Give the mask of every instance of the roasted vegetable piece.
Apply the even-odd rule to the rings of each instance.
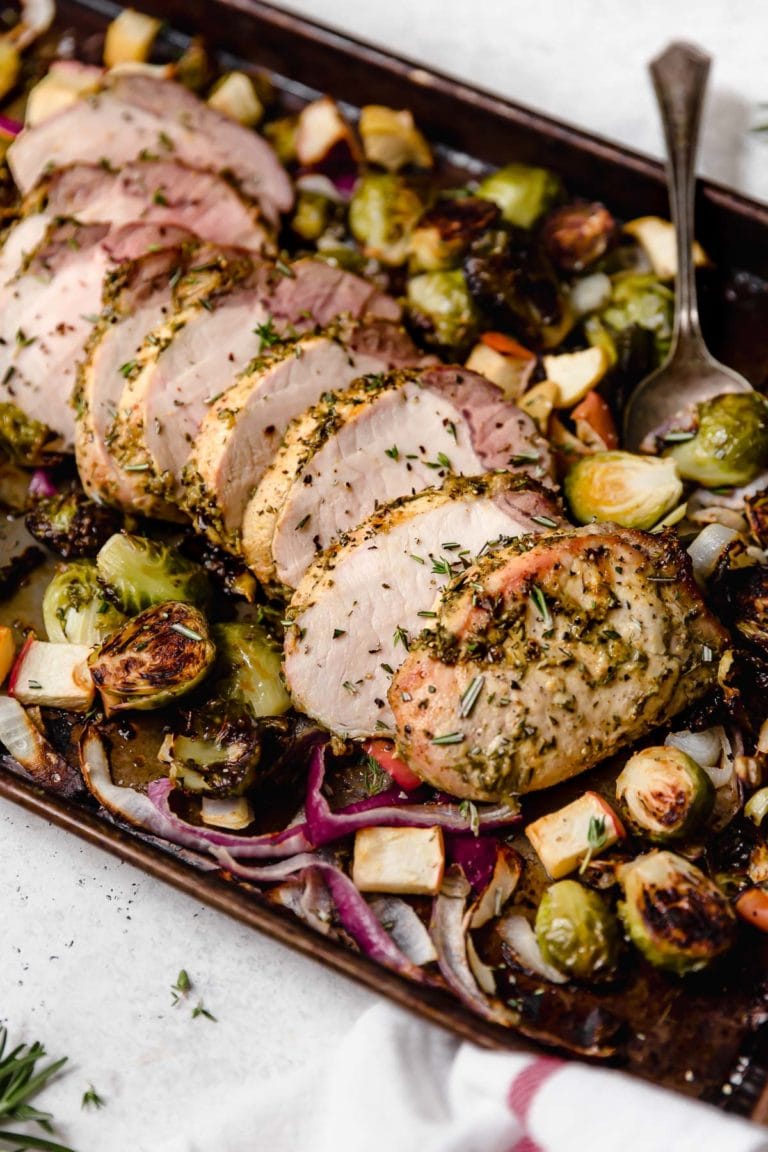
[[[349,207],[349,226],[354,237],[361,244],[366,255],[374,258],[389,266],[397,266],[405,263],[409,250],[411,234],[424,209],[424,201],[418,191],[403,178],[393,174],[369,173],[358,182]]]
[[[202,708],[185,713],[180,728],[169,735],[163,749],[163,758],[168,758],[171,775],[185,791],[220,797],[242,795],[253,782],[261,754],[261,736],[258,724],[247,708],[234,701],[214,701]]]
[[[89,647],[84,645],[62,645],[37,640],[30,636],[22,648],[11,672],[8,685],[8,693],[26,706],[42,706],[85,713],[90,707],[94,697],[94,687],[88,668]]]
[[[683,487],[673,461],[652,457],[645,457],[617,450],[597,453],[578,460],[567,474],[564,482],[565,492],[573,515],[578,523],[586,524],[594,520],[616,523],[628,528],[649,529],[681,501]]]
[[[729,567],[727,552],[723,563],[720,559],[712,574],[712,588],[718,597],[721,614],[727,624],[764,655],[768,654],[768,567],[761,565],[752,565],[740,567]],[[739,541],[735,540],[732,546],[734,550],[738,547]]]
[[[298,236],[308,241],[315,241],[325,232],[331,219],[334,206],[329,198],[313,191],[302,191],[298,194],[294,215],[291,222],[291,228]]]
[[[440,200],[425,212],[414,229],[410,240],[411,264],[413,271],[433,271],[446,269],[458,264],[474,239],[499,222],[500,212],[498,206],[490,201],[468,196]]]
[[[4,455],[17,463],[30,467],[45,466],[55,462],[60,458],[55,448],[58,436],[45,424],[29,417],[12,402],[0,402],[0,456]],[[25,340],[23,332],[19,331],[17,338],[21,343]]]
[[[366,160],[393,172],[410,165],[422,168],[430,168],[433,162],[429,145],[414,123],[410,110],[398,110],[378,105],[367,105],[361,109],[358,127]]]
[[[96,561],[99,576],[108,594],[121,609],[129,615],[137,613],[150,606],[170,601],[181,601],[202,606],[208,601],[210,590],[206,574],[200,566],[165,544],[134,535],[122,533],[112,536],[99,551]]]
[[[89,500],[81,491],[69,490],[50,497],[38,500],[25,518],[26,526],[31,534],[65,559],[95,556],[108,539],[119,530],[123,517],[113,509]]]
[[[600,203],[577,202],[552,209],[542,226],[542,236],[545,249],[555,265],[566,272],[579,272],[589,267],[605,254],[615,232],[615,222],[606,207]]]
[[[674,298],[673,292],[656,277],[649,274],[623,273],[613,277],[611,298],[607,306],[585,322],[585,332],[590,343],[603,347],[613,362],[620,358],[620,346],[630,341],[632,329],[638,329],[647,334],[652,347],[653,361],[660,364],[669,352],[672,334],[672,313]]]
[[[497,228],[488,230],[473,241],[463,264],[467,286],[474,301],[488,316],[497,327],[514,332],[527,347],[548,344],[546,329],[559,323],[563,316],[563,303],[558,282],[546,257],[533,238],[524,233]]]
[[[104,50],[104,64],[110,68],[126,63],[144,62],[148,59],[154,42],[162,25],[160,20],[130,8],[124,8],[107,28]]]
[[[747,484],[768,465],[768,399],[758,392],[724,394],[703,403],[698,408],[698,427],[694,438],[670,447],[665,454],[674,459],[681,477],[706,487],[739,486]]]
[[[126,617],[106,597],[94,563],[84,560],[71,563],[61,568],[52,579],[45,591],[42,604],[43,618],[49,641],[56,643],[71,643],[92,646],[99,644],[126,621]]]
[[[562,189],[559,178],[546,169],[513,163],[506,166],[482,180],[477,189],[477,195],[498,205],[505,220],[509,223],[520,228],[529,229],[550,206]]]
[[[217,668],[217,695],[237,701],[244,705],[253,717],[279,716],[290,708],[290,700],[281,678],[281,657],[266,632],[256,624],[236,622],[217,625],[213,631],[220,656]]]
[[[657,746],[641,750],[629,759],[616,781],[616,795],[632,827],[638,834],[658,843],[664,843],[690,835],[711,813],[715,798],[713,786],[705,771],[688,755],[678,748],[670,746]]]
[[[285,165],[292,164],[296,159],[296,140],[298,128],[298,116],[292,115],[271,121],[263,126],[263,133],[270,142],[281,163]]]
[[[250,77],[242,72],[234,71],[227,74],[216,84],[207,101],[210,106],[247,127],[255,127],[264,116],[264,109]]]
[[[360,149],[352,129],[345,119],[338,105],[330,98],[326,96],[305,105],[298,117],[295,143],[297,159],[303,167],[326,172],[343,172],[354,171],[360,158]]]
[[[130,709],[147,710],[158,708],[186,694],[199,684],[211,668],[215,657],[215,650],[204,615],[191,605],[174,601],[154,605],[127,622],[115,632],[91,655],[89,662],[92,678],[101,695],[105,710],[109,713]]]
[[[546,962],[565,974],[579,980],[591,981],[610,976],[616,968],[619,956],[621,933],[615,916],[601,896],[574,880],[562,880],[550,886],[543,895],[536,915],[535,928],[537,943]]]
[[[768,892],[759,886],[747,890],[740,895],[736,901],[735,906],[738,916],[747,923],[763,932],[768,932]]]
[[[730,948],[733,941],[735,921],[730,905],[717,886],[699,869],[679,855],[664,850],[653,850],[620,867],[618,877],[625,898],[618,905],[619,914],[632,941],[651,964],[681,976],[701,970]]]
[[[768,546],[768,490],[763,489],[755,494],[746,496],[744,502],[746,515],[752,535],[757,543],[764,548]]]
[[[459,350],[465,349],[474,337],[478,324],[478,317],[461,270],[426,272],[408,280],[407,296],[409,316],[412,324],[420,333],[426,343],[441,348]]]

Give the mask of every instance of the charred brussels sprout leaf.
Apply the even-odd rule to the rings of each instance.
[[[552,204],[561,191],[561,184],[558,177],[546,169],[513,163],[506,166],[482,180],[477,189],[477,196],[493,202],[500,208],[505,222],[528,230]]]
[[[764,656],[768,656],[768,567],[761,565],[753,565],[742,567],[731,567],[727,565],[716,571],[713,590],[717,595],[719,612],[727,625],[735,630]]]
[[[236,622],[216,625],[214,635],[219,653],[216,675],[216,691],[218,697],[237,702],[243,706],[255,717],[279,716],[290,708],[290,700],[281,678],[281,656],[265,631],[256,624]]]
[[[567,272],[580,272],[599,260],[606,252],[615,232],[615,222],[606,207],[600,203],[576,203],[554,208],[542,225],[542,236],[545,249],[555,266]]]
[[[170,774],[185,791],[220,797],[242,795],[253,782],[261,754],[261,734],[257,722],[246,708],[234,701],[220,702],[214,701],[199,710],[191,711],[184,715],[180,729],[170,735],[164,747],[170,766]]]
[[[441,348],[456,350],[466,349],[471,343],[477,330],[478,318],[462,272],[458,270],[427,272],[411,278],[408,282],[407,295],[409,316],[412,326],[418,330],[426,343]]]
[[[89,663],[92,677],[100,693],[107,714],[130,709],[147,710],[159,708],[189,692],[199,684],[213,665],[215,650],[204,615],[190,605],[173,601],[150,607],[118,629],[90,656]]]
[[[52,642],[94,645],[99,644],[126,621],[126,617],[106,598],[94,563],[85,560],[70,563],[58,571],[49,584],[45,592],[42,605],[43,617],[48,638]]]
[[[668,745],[644,749],[632,756],[616,780],[616,796],[635,831],[653,841],[662,843],[690,835],[710,814],[714,804],[714,788],[706,773],[694,760],[680,749]]]
[[[639,857],[619,869],[618,876],[625,897],[618,905],[619,914],[632,941],[651,964],[681,976],[701,970],[730,948],[734,937],[735,917],[726,899],[716,885],[699,869],[680,856],[667,851],[656,850]]]
[[[725,394],[700,404],[698,411],[698,427],[695,437],[670,449],[668,453],[675,461],[682,477],[706,487],[739,486],[747,484],[768,464],[768,400],[758,392]]]
[[[615,450],[597,453],[581,458],[569,471],[564,482],[565,492],[573,515],[578,523],[587,524],[594,520],[616,523],[628,528],[649,529],[681,501],[683,488],[673,461]]]
[[[76,491],[67,491],[48,498],[40,499],[26,517],[26,525],[31,534],[65,559],[94,556],[109,538],[120,529],[122,518],[115,510],[89,500],[83,493]]]
[[[127,534],[116,534],[105,543],[99,552],[96,560],[99,576],[111,598],[130,616],[150,606],[168,601],[179,601],[202,606],[208,601],[210,589],[205,571],[197,564],[166,544]]]
[[[546,256],[533,238],[523,233],[498,228],[489,230],[472,242],[463,265],[468,288],[473,300],[498,328],[515,332],[526,346],[543,343],[545,328],[559,324],[563,315],[563,305],[558,282]]]
[[[550,886],[542,898],[536,916],[535,929],[538,945],[546,961],[565,974],[579,980],[591,981],[612,975],[618,961],[621,936],[618,923],[613,913],[600,895],[574,880],[564,880]]]
[[[424,209],[424,200],[417,190],[404,179],[394,174],[373,173],[363,176],[357,186],[349,206],[349,226],[354,237],[361,245],[366,255],[375,258],[388,266],[397,266],[405,263],[409,250],[411,234]]]
[[[17,463],[31,467],[46,466],[57,462],[60,458],[60,453],[56,451],[57,434],[43,423],[29,417],[12,402],[0,402],[0,453]]]
[[[474,239],[498,223],[500,213],[498,207],[491,202],[468,196],[459,198],[443,199],[425,212],[411,236],[411,266],[414,271],[435,271],[448,269],[458,265]]]

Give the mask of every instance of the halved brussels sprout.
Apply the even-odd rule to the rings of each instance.
[[[618,911],[631,940],[651,964],[680,976],[701,970],[730,948],[734,938],[735,918],[728,902],[718,887],[699,869],[682,857],[668,851],[654,850],[620,867],[617,875],[624,894],[624,900],[619,902]]]
[[[205,617],[193,606],[176,601],[171,601],[150,607],[120,627],[88,658],[91,675],[101,695],[107,714],[128,709],[148,710],[159,708],[189,692],[201,682],[212,666],[216,653]]]
[[[461,259],[474,239],[488,228],[497,224],[500,214],[497,206],[489,201],[470,196],[455,198],[441,199],[422,216],[412,234],[410,243],[412,271],[431,271],[444,270],[456,265]]]
[[[482,179],[477,189],[477,195],[498,205],[505,220],[509,223],[528,230],[550,206],[561,191],[560,178],[546,169],[513,163]]]
[[[93,646],[100,643],[126,621],[126,617],[106,598],[94,563],[87,561],[75,561],[60,569],[52,579],[45,591],[42,604],[43,619],[49,641],[57,643],[70,643]]]
[[[655,842],[662,843],[684,837],[693,832],[711,813],[715,798],[714,788],[706,773],[697,762],[680,749],[672,746],[658,746],[641,750],[630,758],[616,780],[616,795],[635,831]]]
[[[542,897],[536,916],[535,929],[539,949],[547,962],[568,976],[581,980],[594,980],[611,975],[616,967],[619,955],[621,935],[616,917],[600,895],[574,880],[562,880],[550,886]]]
[[[474,302],[500,330],[514,332],[526,347],[537,346],[551,347],[563,338],[571,321],[559,284],[550,263],[537,239],[520,231],[499,227],[486,230],[473,240],[463,264],[467,286]]]
[[[467,347],[477,331],[478,318],[461,269],[449,271],[427,272],[411,278],[408,282],[407,291],[408,309],[412,324],[419,329],[426,342],[441,347],[459,349]]]
[[[207,576],[201,566],[188,559],[170,546],[138,536],[121,533],[111,537],[100,550],[96,559],[99,576],[111,598],[128,614],[134,614],[148,607],[170,601],[179,601],[202,606],[209,600],[210,588]]]
[[[748,483],[768,465],[768,399],[758,392],[725,394],[700,404],[698,410],[698,428],[694,437],[667,450],[665,454],[674,459],[681,477],[707,487],[742,486]]]
[[[43,423],[28,416],[12,402],[0,402],[0,455],[4,455],[16,462],[30,467],[43,466],[60,458],[55,452],[53,446],[58,440],[57,434]],[[17,335],[20,341],[24,338],[21,330]]]
[[[375,258],[390,267],[404,264],[408,255],[411,233],[424,209],[424,200],[417,190],[401,177],[388,173],[368,173],[358,183],[349,206],[349,226],[354,237],[361,244],[366,255]]]
[[[217,696],[242,703],[253,717],[278,716],[287,711],[292,704],[281,678],[281,657],[268,635],[258,624],[236,622],[216,625],[213,631],[219,654],[216,677],[217,681]]]
[[[178,730],[169,735],[163,747],[163,757],[170,763],[170,774],[185,791],[219,797],[242,795],[253,782],[261,754],[261,736],[258,724],[246,708],[233,701],[223,702],[214,701],[201,709],[186,713]]]
[[[611,353],[611,359],[615,362],[618,356],[617,347],[634,329],[647,333],[653,344],[653,361],[660,364],[670,350],[673,327],[672,321],[674,298],[673,292],[654,275],[629,272],[613,276],[611,297],[607,306],[597,315],[591,316],[585,325],[585,333],[590,343],[598,344]]]
[[[553,209],[543,224],[542,233],[545,248],[554,264],[565,271],[574,272],[582,271],[604,255],[615,232],[615,222],[606,207],[600,203],[576,202]]]
[[[309,241],[316,241],[326,230],[332,218],[334,206],[330,199],[318,192],[303,190],[298,193],[294,214],[291,223],[292,230],[303,239]]]
[[[94,556],[109,538],[118,531],[122,522],[122,516],[113,509],[89,500],[83,493],[73,490],[38,500],[25,519],[27,527],[32,535],[64,558]]]
[[[578,523],[587,524],[594,520],[614,522],[628,528],[649,529],[681,501],[683,487],[673,461],[615,450],[582,457],[569,471],[564,480],[565,493],[572,512]]]
[[[414,123],[412,113],[408,110],[396,110],[382,105],[366,105],[361,109],[358,127],[366,160],[392,172],[411,165],[422,168],[432,168],[433,161],[429,145]]]

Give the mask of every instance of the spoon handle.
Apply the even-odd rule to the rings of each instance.
[[[710,65],[711,57],[693,45],[675,41],[649,65],[666,138],[668,180],[671,214],[675,229],[677,256],[675,319],[673,352],[685,346],[688,352],[706,352],[700,330],[692,249],[694,237],[695,166],[701,113]]]

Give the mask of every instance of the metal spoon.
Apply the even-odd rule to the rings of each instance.
[[[649,65],[663,124],[667,149],[667,173],[671,213],[675,229],[677,253],[674,329],[671,351],[665,363],[637,386],[626,407],[624,417],[625,447],[636,452],[645,438],[681,412],[718,394],[751,391],[752,387],[744,378],[712,357],[705,344],[700,329],[693,258],[695,167],[700,117],[711,58],[695,46],[680,42],[672,44]]]

